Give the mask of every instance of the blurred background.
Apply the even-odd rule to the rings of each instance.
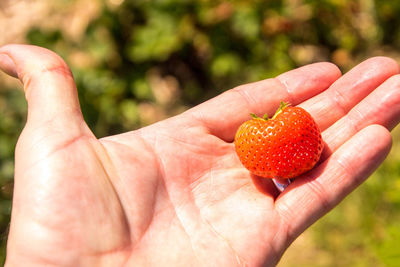
[[[63,57],[71,67],[77,83],[82,108],[86,121],[98,137],[131,130],[179,113],[234,86],[271,77],[293,68],[317,61],[332,61],[345,72],[368,57],[384,54],[400,61],[400,1],[392,0],[257,0],[253,1],[183,0],[0,0],[0,45],[8,43],[28,43],[43,46],[55,51]],[[372,177],[336,208],[297,239],[281,260],[278,266],[400,266],[400,130],[394,129],[394,148],[386,161]],[[15,144],[25,122],[26,104],[19,82],[0,74],[0,262],[4,261],[13,185],[13,161]]]

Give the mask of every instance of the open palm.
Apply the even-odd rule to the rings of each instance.
[[[138,130],[98,140],[84,122],[72,76],[66,64],[54,53],[39,47],[15,45],[0,48],[0,67],[23,82],[28,105],[28,120],[17,144],[14,197],[6,264],[22,266],[248,266],[275,265],[291,242],[309,226],[327,212],[370,175],[383,160],[390,149],[391,139],[388,130],[395,126],[400,116],[400,79],[398,65],[389,58],[372,58],[362,63],[342,77],[338,69],[330,63],[312,64],[283,74],[275,78],[237,87],[180,115]],[[282,99],[294,105],[300,105],[311,113],[321,128],[326,145],[319,166],[298,178],[280,195],[270,180],[252,176],[241,165],[234,152],[233,139],[237,127],[248,118],[250,112],[272,114]]]

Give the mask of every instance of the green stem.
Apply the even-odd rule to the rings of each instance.
[[[290,103],[281,101],[280,104],[280,105],[278,109],[272,118],[273,119],[275,119],[286,107],[290,106]]]
[[[281,101],[278,109],[272,118],[269,118],[267,113],[266,112],[262,118],[257,116],[256,114],[252,113],[250,113],[251,117],[254,119],[266,120],[275,119],[286,107],[290,106],[290,103],[285,102]]]

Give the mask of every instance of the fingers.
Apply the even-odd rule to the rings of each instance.
[[[299,105],[305,109],[313,116],[322,131],[327,128],[344,115],[358,103],[391,76],[399,73],[399,66],[395,61],[389,58],[381,57],[375,57],[362,62],[335,82],[329,89]]]
[[[377,168],[387,155],[391,146],[391,137],[386,128],[378,125],[373,125],[367,127],[360,131],[333,153],[331,157],[307,174],[297,179],[280,195],[276,201],[276,210],[280,215],[287,229],[289,238],[288,243],[292,242],[300,233],[335,206],[348,194],[353,190],[361,183]]]
[[[279,105],[280,101],[288,101],[292,104],[295,105],[321,92],[330,86],[341,74],[339,70],[335,65],[328,63],[315,63],[290,71],[279,76],[275,79],[269,79],[237,87],[192,109],[187,113],[202,124],[209,132],[226,141],[232,141],[235,133],[239,125],[250,118],[250,113],[255,113],[261,116],[267,113],[271,116]]]
[[[76,89],[71,72],[65,62],[56,54],[46,49],[34,46],[22,45],[8,45],[0,48],[0,68],[9,74],[17,77],[23,82],[25,94],[28,102],[28,123],[32,125],[37,125],[47,121],[57,122],[56,125],[67,125],[73,123],[81,123],[83,120],[81,113]]]
[[[326,159],[334,151],[360,130],[372,124],[378,124],[383,126],[390,130],[400,121],[400,75],[394,75],[387,80],[357,105],[350,110],[348,114],[339,120],[323,132],[322,135],[327,147],[323,152],[321,159],[322,160]]]
[[[375,58],[367,61],[358,66],[349,75],[345,75],[330,88],[320,95],[329,95],[331,90],[352,74],[355,78],[357,74],[362,77],[368,77],[365,67],[366,63],[373,64],[374,74],[370,79],[383,80],[382,84],[376,85],[367,80],[364,86],[359,85],[344,93],[347,97],[347,101],[342,105],[343,109],[336,112],[328,109],[334,109],[329,101],[325,102],[325,107],[319,110],[326,112],[315,113],[311,112],[321,126],[327,128],[333,121],[334,123],[321,134],[327,146],[321,157],[322,164],[309,173],[297,179],[279,198],[276,203],[278,209],[288,222],[293,221],[289,228],[290,236],[294,238],[307,227],[332,208],[363,181],[367,178],[372,171],[381,163],[386,156],[391,146],[391,138],[387,129],[391,129],[400,121],[400,75],[396,75],[398,68],[396,63],[389,59],[383,58]],[[335,117],[339,117],[346,113],[347,114],[335,122]],[[303,104],[307,110],[313,109],[307,107],[307,102]],[[292,219],[291,212],[297,217]],[[360,101],[363,94],[367,95]],[[347,90],[338,88],[334,90]],[[316,100],[310,99],[309,102]]]

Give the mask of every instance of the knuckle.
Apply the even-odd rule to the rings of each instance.
[[[305,179],[309,181],[304,182],[310,190],[314,196],[316,202],[320,203],[320,208],[322,209],[322,213],[324,214],[331,210],[333,206],[331,205],[333,204],[328,201],[329,197],[327,196],[331,195],[329,193],[321,183],[314,177],[310,176]]]

